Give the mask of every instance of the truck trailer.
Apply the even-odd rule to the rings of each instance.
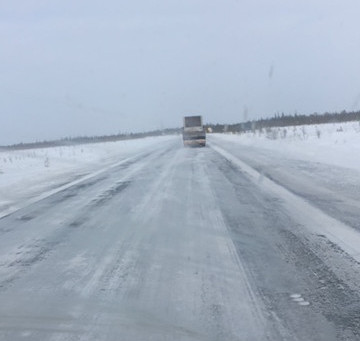
[[[182,132],[184,146],[200,146],[204,147],[206,144],[206,136],[205,129],[202,122],[202,117],[200,116],[185,116],[183,120],[183,134]]]

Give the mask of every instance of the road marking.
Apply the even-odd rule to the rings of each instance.
[[[301,302],[297,303],[301,306],[306,306],[310,305],[310,302],[306,301]]]
[[[290,297],[291,298],[294,303],[295,301],[298,305],[303,306],[307,306],[311,304],[303,298],[301,294],[291,294]]]
[[[298,298],[294,298],[293,301],[296,302],[304,302],[304,298],[300,297]]]

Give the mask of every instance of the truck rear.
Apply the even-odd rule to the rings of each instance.
[[[200,116],[185,116],[184,118],[183,135],[183,140],[184,146],[205,146],[206,144],[206,136],[205,129],[202,122],[202,117]]]

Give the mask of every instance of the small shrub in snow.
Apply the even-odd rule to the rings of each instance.
[[[306,127],[305,129],[304,125],[301,130],[302,134],[302,138],[305,140],[307,137]]]
[[[267,128],[269,127],[265,128],[266,138],[271,139],[271,136],[272,132],[271,128]]]
[[[321,131],[318,129],[316,129],[316,134],[319,139],[320,139],[321,135]]]
[[[278,129],[266,128],[266,136],[268,139],[275,140],[278,138],[279,131]]]
[[[287,137],[287,129],[284,128],[281,132],[281,138],[284,139]]]
[[[44,167],[48,168],[50,165],[50,161],[48,156],[46,156],[44,162]]]

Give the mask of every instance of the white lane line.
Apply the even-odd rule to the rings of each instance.
[[[233,155],[221,148],[212,144],[209,144],[211,148],[238,167],[249,177],[252,182],[259,186],[264,190],[269,192],[283,200],[283,205],[290,214],[294,218],[311,232],[317,234],[322,234],[329,240],[337,245],[350,256],[358,262],[360,262],[360,232],[349,226],[331,217],[319,209],[313,206],[304,199],[294,194],[282,186],[276,183],[254,169]]]
[[[297,303],[298,305],[303,306],[309,306],[310,304],[310,302],[306,301],[305,300],[300,294],[292,294],[291,296],[290,294],[290,299],[291,297],[292,301]]]
[[[304,302],[305,301],[304,298],[300,297],[298,298],[293,298],[292,300],[295,302]]]
[[[0,219],[12,214],[26,207],[38,202],[51,196],[57,193],[67,189],[82,182],[93,178],[125,163],[145,155],[149,153],[149,151],[145,151],[138,154],[134,156],[123,159],[120,161],[110,165],[95,172],[91,173],[71,182],[51,190],[45,192],[26,201],[15,204],[9,208],[1,212],[0,213]],[[158,149],[154,150],[158,152]]]

